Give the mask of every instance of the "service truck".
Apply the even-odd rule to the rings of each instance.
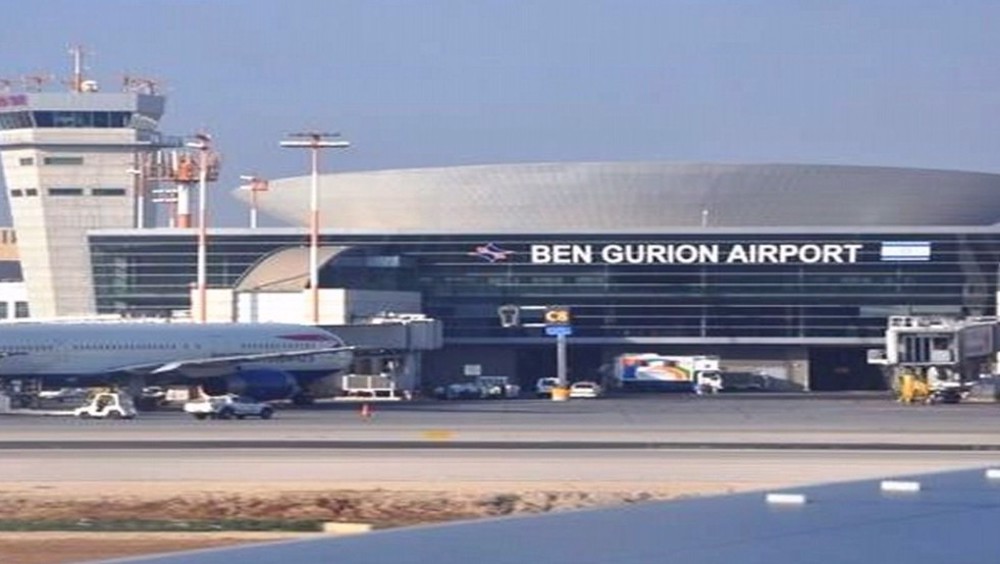
[[[716,356],[700,355],[688,356],[666,355],[655,353],[628,353],[615,357],[612,385],[624,391],[647,391],[713,393],[721,390],[720,359]]]

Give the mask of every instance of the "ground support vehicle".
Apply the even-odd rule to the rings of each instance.
[[[82,418],[123,419],[133,419],[137,413],[131,398],[126,394],[115,392],[99,392],[92,396],[86,404],[74,410],[72,414],[77,417]]]
[[[263,419],[270,419],[274,413],[273,407],[266,403],[258,402],[251,398],[238,396],[233,393],[219,396],[204,396],[184,403],[183,411],[200,420],[207,419],[243,419],[247,417],[259,417]]]
[[[719,376],[720,361],[719,357],[702,355],[688,356],[663,355],[658,353],[630,353],[615,357],[611,385],[624,391],[697,392],[718,392],[723,388]]]
[[[895,394],[897,400],[902,403],[956,403],[968,397],[976,383],[996,371],[995,355],[998,351],[1000,340],[997,336],[1000,326],[996,317],[952,318],[935,316],[893,316],[888,319],[885,337],[885,349],[868,350],[868,364],[882,365],[888,386]],[[997,399],[994,387],[993,400]]]
[[[412,398],[412,393],[408,390],[399,390],[394,380],[390,376],[382,374],[378,375],[366,375],[351,374],[342,376],[341,392],[334,400],[347,401],[398,401]]]
[[[922,375],[907,373],[901,375],[899,383],[895,387],[897,400],[901,403],[907,404],[920,403],[932,404],[939,403],[958,403],[967,397],[971,390],[972,385],[959,382],[947,381],[936,381],[928,382]]]
[[[520,397],[520,386],[510,382],[507,376],[479,376],[469,381],[457,382],[435,388],[432,394],[439,399],[513,399]]]

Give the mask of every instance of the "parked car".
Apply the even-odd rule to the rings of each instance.
[[[458,382],[439,387],[434,390],[434,394],[436,398],[449,400],[456,399],[480,399],[485,397],[485,390],[476,383],[468,382]]]
[[[38,399],[54,401],[61,403],[68,401],[81,401],[87,399],[89,394],[89,390],[85,388],[61,388],[52,390],[42,390],[38,392]]]
[[[557,386],[559,381],[558,378],[552,377],[544,377],[537,380],[535,390],[536,396],[540,398],[551,397],[552,389]]]
[[[603,395],[603,388],[595,382],[591,381],[580,381],[573,383],[570,387],[569,394],[570,398],[597,398]]]
[[[508,377],[504,376],[480,376],[476,378],[476,385],[482,389],[483,397],[491,399],[510,399],[519,397],[520,393],[520,386],[510,382]]]
[[[233,393],[219,396],[204,396],[184,403],[184,412],[190,414],[197,419],[229,419],[234,418],[243,419],[249,416],[264,419],[269,419],[273,416],[274,410],[269,404],[260,402],[248,397],[238,396]]]

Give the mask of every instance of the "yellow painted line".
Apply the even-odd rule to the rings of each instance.
[[[425,430],[421,432],[421,437],[427,440],[446,441],[454,438],[454,434],[452,431],[439,429],[434,429],[430,430]]]

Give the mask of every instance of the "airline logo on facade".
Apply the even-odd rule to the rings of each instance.
[[[790,243],[716,244],[672,244],[639,243],[635,244],[536,244],[530,246],[529,255],[531,264],[793,264],[797,263],[810,264],[856,263],[863,245],[854,243],[844,244],[794,244]]]
[[[506,259],[515,252],[504,249],[492,242],[485,245],[476,246],[473,251],[469,253],[472,256],[476,256],[491,263],[507,260]]]
[[[895,242],[882,242],[880,252],[880,261],[902,261],[906,262],[919,261],[931,261],[931,242],[897,241]]]

